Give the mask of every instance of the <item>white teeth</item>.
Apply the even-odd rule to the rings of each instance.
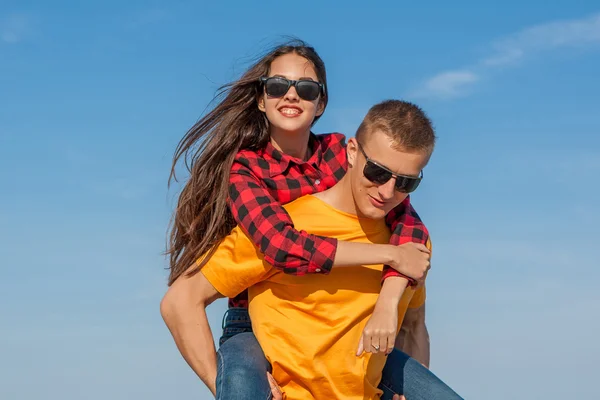
[[[283,108],[279,111],[282,113],[288,115],[296,115],[300,113],[301,112],[297,109],[289,108]]]

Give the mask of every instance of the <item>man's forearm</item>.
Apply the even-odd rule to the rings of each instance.
[[[415,359],[428,368],[430,364],[430,340],[427,328],[424,322],[418,324],[414,324],[404,337],[404,341],[402,350],[410,356]]]
[[[428,331],[425,322],[425,304],[420,307],[415,309],[408,309],[396,340],[395,347],[404,352],[424,365],[429,368],[430,360],[430,341]]]
[[[213,338],[206,314],[205,306],[179,308],[175,307],[178,304],[168,303],[161,306],[161,311],[163,318],[171,333],[180,352],[185,360],[188,364],[214,395],[216,392],[216,377],[217,373],[216,352]]]

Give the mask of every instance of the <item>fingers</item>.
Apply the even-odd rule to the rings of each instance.
[[[402,395],[394,394],[396,395],[394,395],[392,400],[406,400],[406,398]]]
[[[358,346],[357,356],[360,356],[363,352],[372,353],[379,353],[390,354],[395,345],[395,334],[391,331],[388,332],[384,331],[376,331],[372,333],[367,330],[364,331]]]
[[[283,394],[281,390],[272,375],[268,372],[267,371],[267,376],[271,390],[272,394],[272,400],[283,400]]]
[[[356,355],[359,356],[363,353],[364,349],[364,345],[363,343],[364,337],[364,333],[360,338]]]
[[[363,348],[364,352],[371,353],[373,349],[371,345],[372,343],[372,334],[368,333],[370,332],[365,331],[364,333],[363,331]]]
[[[424,245],[420,243],[416,243],[412,242],[409,244],[412,244],[414,247],[422,252],[429,254],[431,254],[431,251]]]
[[[393,351],[395,344],[395,336],[392,334],[387,336],[387,345],[385,351],[386,355],[388,355]]]
[[[371,337],[371,347],[370,352],[373,353],[377,353],[381,351],[385,351],[387,344],[385,341],[383,344],[384,349],[381,349],[381,340],[380,336],[377,334]]]

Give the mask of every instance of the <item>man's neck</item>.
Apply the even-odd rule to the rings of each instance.
[[[351,187],[351,183],[347,174],[341,180],[329,189],[323,192],[314,195],[336,209],[346,213],[359,216],[357,208],[354,199]]]
[[[271,132],[271,144],[278,150],[285,154],[305,161],[310,157],[309,150],[309,146],[310,130],[306,130],[305,132],[297,133],[274,131]]]

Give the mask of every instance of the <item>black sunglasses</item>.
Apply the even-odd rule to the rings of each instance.
[[[313,101],[317,99],[321,93],[324,93],[324,84],[310,80],[291,80],[281,77],[260,77],[260,83],[264,84],[267,95],[274,97],[282,97],[287,93],[291,86],[294,86],[299,97],[308,101]]]
[[[423,177],[423,171],[421,170],[419,177],[401,175],[393,173],[392,171],[385,167],[370,159],[365,152],[361,144],[357,142],[359,150],[361,151],[366,160],[366,163],[363,172],[364,176],[370,181],[377,184],[384,184],[394,177],[395,179],[395,190],[404,193],[410,193],[417,189]]]

